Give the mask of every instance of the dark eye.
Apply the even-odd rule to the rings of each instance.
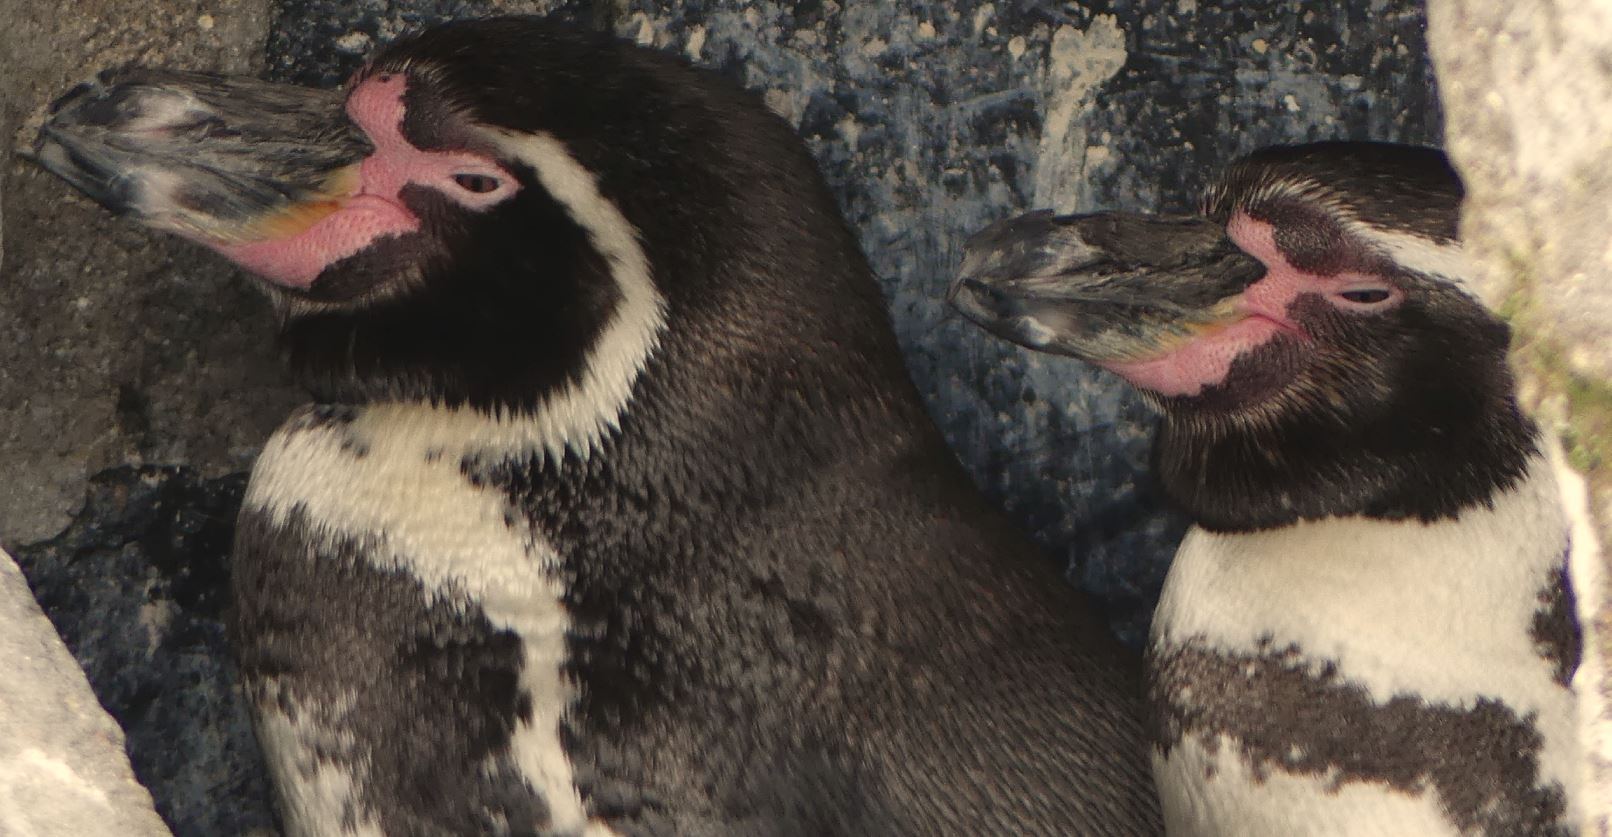
[[[455,174],[452,179],[461,188],[472,193],[483,194],[496,190],[500,184],[496,178],[478,174]]]
[[[1339,296],[1349,301],[1360,304],[1375,304],[1383,302],[1389,299],[1391,295],[1389,290],[1377,288],[1367,288],[1340,292]]]

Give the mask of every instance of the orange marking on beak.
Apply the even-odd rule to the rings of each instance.
[[[288,205],[284,210],[253,222],[243,232],[241,238],[245,240],[268,240],[288,238],[303,232],[319,221],[340,209],[344,201],[332,199]]]
[[[218,237],[224,243],[246,243],[284,239],[298,235],[342,208],[359,187],[359,164],[354,164],[333,171],[320,186],[321,198],[287,205],[277,211],[254,220],[240,228]]]

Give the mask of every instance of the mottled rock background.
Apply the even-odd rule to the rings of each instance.
[[[1400,0],[1364,4],[1268,3],[797,2],[573,3],[238,0],[219,2],[92,0],[67,11],[19,0],[1,0],[0,151],[8,151],[40,104],[94,69],[125,61],[264,73],[273,78],[334,85],[374,47],[411,28],[450,17],[551,10],[721,70],[762,94],[810,143],[880,275],[910,367],[935,416],[982,487],[1111,608],[1121,635],[1135,642],[1182,524],[1163,510],[1145,472],[1151,417],[1114,379],[1070,361],[1028,354],[957,321],[941,299],[968,233],[1032,206],[1072,211],[1106,208],[1189,211],[1206,179],[1236,155],[1269,143],[1343,137],[1438,143],[1441,129],[1419,5]],[[224,834],[272,827],[216,628],[232,503],[256,447],[296,400],[274,357],[265,307],[234,270],[212,256],[109,218],[39,171],[6,155],[0,271],[0,543],[12,549],[109,709],[127,728],[135,768],[177,834]],[[88,483],[89,475],[119,465],[185,465],[185,469],[115,470]]]

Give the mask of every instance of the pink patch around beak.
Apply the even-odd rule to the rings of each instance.
[[[1104,363],[1104,367],[1120,375],[1137,387],[1165,396],[1195,396],[1205,388],[1218,384],[1225,380],[1235,359],[1253,348],[1268,342],[1284,329],[1265,316],[1248,316],[1210,335],[1195,338],[1182,347],[1157,358],[1141,361]]]
[[[1277,249],[1271,225],[1238,213],[1228,225],[1228,236],[1244,251],[1265,264],[1267,274],[1244,291],[1228,319],[1161,356],[1140,361],[1110,362],[1102,365],[1139,387],[1164,396],[1192,396],[1225,380],[1235,359],[1285,333],[1307,341],[1309,336],[1288,318],[1287,310],[1299,293],[1319,278],[1296,269]]]
[[[307,289],[330,264],[357,253],[378,239],[414,231],[419,227],[419,220],[403,206],[379,196],[361,194],[343,199],[341,207],[302,232],[287,238],[256,241],[239,244],[209,244],[217,251],[247,270],[277,284],[298,289]]]
[[[400,200],[403,187],[414,184],[440,189],[470,210],[481,210],[508,197],[516,188],[514,179],[493,162],[468,152],[422,150],[412,145],[403,135],[405,75],[380,73],[363,80],[347,98],[346,113],[371,141],[376,150],[359,165],[356,191],[334,199],[339,206],[312,225],[291,236],[238,243],[203,242],[249,271],[285,287],[307,290],[329,265],[358,253],[382,239],[409,234],[420,229],[420,219]],[[453,177],[465,174],[492,176],[500,187],[490,194],[468,194],[452,188]]]

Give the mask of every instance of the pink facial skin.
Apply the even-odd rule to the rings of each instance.
[[[404,75],[383,73],[366,78],[348,95],[346,112],[375,145],[375,151],[361,162],[356,192],[340,200],[339,207],[303,231],[289,237],[234,244],[203,242],[249,271],[284,287],[306,290],[329,265],[363,250],[380,239],[418,231],[421,221],[401,201],[400,194],[405,185],[414,184],[437,189],[469,210],[484,210],[510,197],[520,188],[516,180],[494,162],[472,153],[456,151],[425,151],[412,146],[400,131],[405,109],[403,98],[406,82]]]
[[[1294,266],[1277,248],[1272,225],[1237,212],[1227,226],[1228,235],[1238,247],[1268,268],[1264,277],[1247,288],[1235,301],[1235,315],[1224,326],[1159,357],[1139,361],[1103,363],[1104,367],[1116,372],[1138,387],[1165,396],[1192,396],[1225,380],[1235,359],[1284,333],[1309,344],[1311,337],[1287,315],[1290,307],[1301,294],[1319,294],[1338,308],[1355,313],[1367,313],[1397,304],[1403,297],[1403,291],[1373,274],[1350,271],[1329,275],[1307,272]],[[1390,295],[1381,302],[1359,303],[1338,295],[1355,290],[1384,290]]]

